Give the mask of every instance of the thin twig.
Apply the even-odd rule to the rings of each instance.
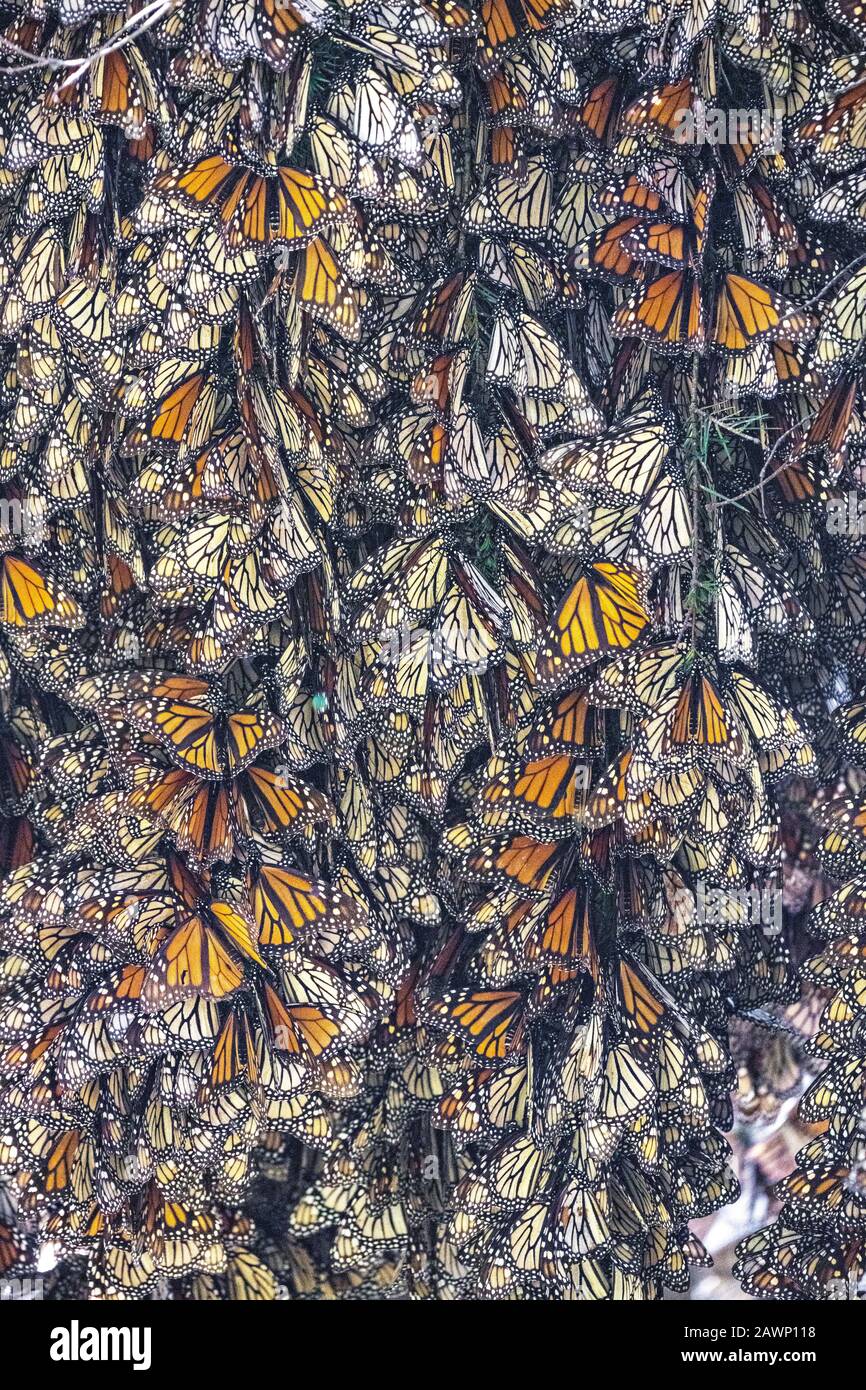
[[[737,503],[759,491],[762,497],[762,510],[765,511],[765,504],[763,496],[763,488],[788,465],[787,457],[771,474],[767,475],[767,470],[781,444],[793,433],[818,415],[821,408],[820,406],[803,418],[797,421],[784,432],[775,442],[762,466],[761,475],[757,483],[732,497],[723,498],[717,502],[718,508]]]
[[[148,4],[134,16],[127,19],[110,42],[102,45],[91,54],[65,58],[48,55],[35,55],[8,39],[2,40],[2,47],[27,60],[15,66],[0,64],[0,72],[12,75],[20,75],[29,71],[44,69],[55,71],[73,70],[59,90],[62,90],[78,81],[85,71],[102,58],[120,49],[152,28],[177,5],[177,0],[148,0]]]
[[[863,252],[848,264],[828,281],[813,297],[802,304],[798,304],[798,309],[808,309],[818,302],[835,284],[866,261],[866,252]]]

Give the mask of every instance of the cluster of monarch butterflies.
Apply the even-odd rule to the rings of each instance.
[[[738,1270],[749,1293],[769,1297],[827,1298],[863,1277],[866,1222],[866,561],[857,490],[866,477],[862,347],[866,331],[866,24],[854,0],[172,0],[124,9],[112,0],[8,0],[0,11],[0,1275],[45,1271],[53,1298],[643,1299],[682,1289],[709,1256],[689,1225],[737,1198],[727,1139],[738,1072],[728,1034],[744,1018],[782,1036],[804,979],[819,1000],[803,1114],[815,1133],[783,1186],[780,1220],[743,1243]],[[789,951],[790,913],[752,911],[782,891],[791,866],[778,808],[797,796],[812,818],[826,878],[842,887],[815,910],[820,955]]]

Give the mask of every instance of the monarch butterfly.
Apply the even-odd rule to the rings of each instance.
[[[310,1053],[315,1059],[322,1054],[340,1034],[339,1025],[327,1017],[326,1013],[316,1005],[308,1004],[285,1003],[277,992],[265,981],[264,988],[264,1000],[268,1018],[274,1033],[276,1048],[292,1055]]]
[[[477,1135],[481,1139],[494,1138],[512,1128],[522,1128],[526,1102],[527,1072],[525,1065],[517,1064],[495,1069],[482,1068],[472,1073],[469,1078],[443,1097],[438,1103],[437,1114],[444,1127],[461,1137]]]
[[[5,875],[19,867],[32,861],[35,851],[35,837],[33,825],[26,816],[9,817],[3,816],[0,820],[0,870]]]
[[[483,790],[481,801],[484,823],[496,829],[511,823],[514,828],[531,832],[535,827],[549,835],[572,835],[579,816],[578,789],[585,784],[585,763],[563,754],[554,754],[521,764],[518,768],[509,768],[492,779]]]
[[[558,697],[549,709],[536,715],[521,741],[521,751],[536,755],[557,752],[571,753],[577,748],[585,748],[593,753],[604,747],[603,723],[588,699],[586,690],[579,687]]]
[[[412,333],[420,338],[437,337],[447,342],[458,343],[463,335],[463,329],[475,289],[475,277],[463,271],[458,271],[446,280],[420,294],[411,314]]]
[[[155,1008],[179,998],[197,995],[219,1000],[233,993],[241,986],[244,976],[244,958],[264,967],[264,961],[254,945],[254,935],[251,923],[227,902],[213,900],[205,912],[190,914],[168,933],[151,960],[141,987],[142,998],[148,1007]]]
[[[809,331],[811,324],[810,316],[806,312],[796,309],[775,292],[757,284],[745,277],[728,273],[725,277],[716,300],[712,339],[716,346],[727,352],[740,352],[769,334],[779,334],[780,327],[787,340],[795,341]]]
[[[299,261],[295,285],[295,291],[299,302],[350,342],[361,341],[361,314],[367,299],[367,290],[352,283],[330,239],[319,235],[304,248]]]
[[[609,1049],[605,1057],[597,1103],[599,1117],[609,1121],[616,1120],[620,1121],[633,1117],[651,1103],[655,1093],[652,1077],[642,1065],[626,1043],[619,1043]]]
[[[842,91],[822,110],[804,120],[800,127],[800,139],[814,146],[815,157],[830,168],[845,172],[860,157],[855,153],[866,146],[866,82],[859,81]]]
[[[818,197],[813,211],[817,220],[829,223],[839,223],[862,227],[866,226],[866,179],[861,171],[840,179]]]
[[[652,90],[636,99],[622,113],[621,122],[624,129],[647,127],[671,140],[679,140],[684,129],[683,113],[691,109],[693,102],[691,78],[685,77],[677,81]]]
[[[560,445],[546,451],[539,464],[576,487],[592,487],[605,500],[619,504],[626,503],[645,494],[655,482],[674,443],[674,436],[666,420],[639,421],[633,425],[626,419],[594,445]]]
[[[0,621],[7,629],[16,630],[54,625],[77,629],[84,625],[84,616],[77,602],[53,580],[27,561],[13,554],[4,554],[0,560]]]
[[[86,278],[82,277],[71,282],[53,301],[51,314],[62,337],[71,339],[78,347],[93,348],[110,339],[112,331],[111,300],[103,287],[91,285]]]
[[[813,348],[813,354],[816,361],[825,371],[836,369],[851,359],[866,330],[866,268],[861,268],[845,279],[840,287],[826,303],[819,325]]]
[[[273,0],[257,0],[251,11],[235,3],[207,7],[198,21],[206,52],[212,47],[226,65],[237,64],[241,55],[248,54],[255,59],[263,57],[279,71],[291,65],[299,42],[303,40],[308,29],[319,31],[327,26],[332,11],[325,0],[304,0],[299,5]]]
[[[461,1031],[478,1056],[489,1061],[499,1061],[521,1050],[524,1029],[523,1016],[523,996],[517,991],[476,991],[463,997],[447,996],[431,1005],[431,1012],[436,1017],[447,1020]]]
[[[588,896],[573,889],[568,889],[556,898],[541,918],[527,953],[529,958],[568,968],[580,964],[595,974],[596,955],[591,931]]]
[[[259,928],[259,943],[264,946],[287,946],[297,939],[303,940],[308,933],[315,938],[337,928],[350,929],[366,915],[358,900],[320,880],[313,880],[297,872],[275,865],[262,864],[253,876],[251,898],[254,916]]]
[[[543,31],[548,21],[568,13],[570,0],[482,0],[481,19],[483,32],[478,35],[478,43],[482,64],[491,64],[499,55],[500,51],[519,38],[528,30],[538,32]]]
[[[334,811],[322,793],[306,788],[294,777],[262,767],[250,767],[237,778],[227,782],[204,780],[181,768],[166,770],[140,761],[131,767],[132,790],[127,794],[130,806],[152,817],[170,833],[179,847],[205,868],[212,863],[245,856],[247,843],[256,827],[278,840],[291,838],[312,823],[333,821]]]
[[[75,81],[56,85],[46,95],[46,105],[68,109],[77,105],[93,119],[119,126],[130,141],[142,141],[153,132],[154,125],[166,123],[169,115],[168,106],[157,75],[148,65],[140,48],[132,42],[99,54],[88,70]],[[109,19],[105,27],[105,37],[109,39],[116,36],[118,25]]]
[[[633,213],[644,217],[653,217],[664,212],[668,207],[673,213],[684,216],[687,206],[685,174],[676,160],[660,157],[641,171],[640,175],[632,173],[603,187],[595,196],[599,209]]]
[[[647,262],[668,266],[699,265],[703,259],[709,213],[715,189],[714,179],[710,173],[701,184],[689,209],[689,221],[684,224],[656,221],[638,221],[623,239],[624,247],[643,264]]]
[[[665,272],[613,313],[613,331],[620,336],[633,334],[649,340],[662,350],[677,354],[703,351],[707,341],[724,353],[742,353],[767,337],[776,336],[795,342],[810,331],[813,322],[806,312],[798,310],[775,291],[738,274],[728,273],[723,277],[715,298],[712,324],[707,332],[698,280],[688,271]]]
[[[159,742],[179,765],[193,770],[201,777],[217,778],[236,775],[261,753],[284,742],[284,727],[275,716],[251,709],[225,714],[213,707],[215,692],[208,683],[199,679],[164,673],[135,672],[115,678],[99,678],[79,683],[73,694],[86,705],[98,704],[103,709],[116,706],[133,726]]]
[[[510,835],[506,833],[482,842],[479,848],[474,848],[473,839],[464,826],[455,826],[446,831],[446,842],[452,850],[458,849],[467,872],[479,877],[501,878],[505,882],[525,889],[528,894],[540,894],[548,885],[554,872],[560,846],[555,841],[538,842],[525,835]]]
[[[217,411],[219,395],[219,380],[200,359],[167,357],[143,378],[122,383],[119,392],[124,406],[134,418],[144,417],[148,435],[154,439],[183,445],[188,449],[199,449],[209,440]]]
[[[695,744],[705,747],[729,747],[739,750],[742,745],[739,735],[726,713],[720,693],[711,679],[702,673],[693,673],[684,683],[671,716],[669,728],[661,744],[663,752],[670,753],[689,744]]]
[[[855,410],[857,399],[856,382],[843,375],[838,383],[827,396],[811,423],[804,442],[806,446],[823,446],[835,473],[847,459],[849,438],[857,432],[858,419]]]
[[[663,273],[645,287],[634,292],[625,305],[620,306],[613,315],[612,329],[615,335],[645,338],[660,348],[676,353],[703,351],[705,342],[701,297],[698,282],[690,273],[681,270]]]
[[[600,145],[604,144],[612,129],[617,114],[619,91],[616,77],[609,77],[603,79],[592,88],[579,111],[577,122],[578,129]]]
[[[834,894],[817,905],[812,911],[810,918],[810,930],[824,941],[842,937],[846,934],[859,937],[864,910],[863,876],[857,876]],[[839,967],[843,969],[848,965],[847,957],[852,955],[856,959],[862,952],[862,947],[834,941],[830,950],[813,959],[807,968],[808,976],[821,984],[828,969],[835,968],[837,955],[843,957]]]
[[[510,168],[495,173],[490,183],[470,204],[463,215],[467,225],[472,231],[538,236],[546,234],[551,212],[552,181],[551,170],[544,158],[530,158],[519,176]]]
[[[633,751],[627,750],[614,762],[594,788],[587,802],[585,819],[588,826],[593,829],[599,829],[625,816],[634,827],[645,824],[651,819],[653,810],[651,794],[644,786],[635,791],[628,779],[633,759]]]
[[[539,652],[537,666],[540,688],[549,689],[610,651],[631,648],[651,619],[642,602],[638,576],[630,570],[604,561],[588,567],[561,603],[549,635]]]
[[[154,186],[161,197],[174,195],[215,209],[230,248],[248,245],[265,249],[275,243],[284,242],[290,245],[304,242],[316,235],[321,226],[347,214],[348,204],[344,196],[320,177],[288,165],[279,166],[264,176],[221,154],[208,155],[186,171],[160,175]]]
[[[644,275],[643,262],[637,254],[640,243],[635,241],[633,235],[641,225],[637,217],[627,216],[601,230],[592,233],[575,247],[569,258],[569,264],[575,271],[591,271],[613,281],[632,280],[641,281]]]
[[[784,1211],[812,1212],[820,1220],[832,1221],[837,1229],[845,1230],[846,1222],[850,1230],[855,1230],[863,1208],[862,1186],[856,1165],[837,1164],[832,1166],[801,1170],[780,1183],[780,1193],[785,1203]]]
[[[254,1252],[242,1249],[230,1251],[223,1283],[213,1275],[199,1274],[195,1276],[192,1286],[192,1295],[197,1301],[221,1299],[225,1297],[239,1301],[272,1301],[278,1299],[280,1286],[274,1273]]]
[[[856,1284],[856,1274],[847,1275],[837,1254],[824,1248],[823,1239],[805,1232],[775,1226],[762,1229],[746,1238],[738,1247],[734,1271],[746,1290],[755,1296],[777,1300],[799,1300],[805,1297],[819,1298],[836,1279],[845,1284],[850,1276]]]

